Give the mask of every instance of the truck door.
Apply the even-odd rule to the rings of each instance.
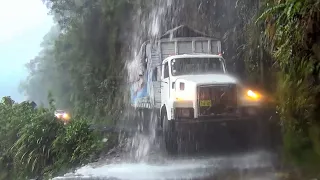
[[[168,62],[165,62],[164,66],[163,64],[161,79],[161,105],[166,104],[169,99],[169,69]]]

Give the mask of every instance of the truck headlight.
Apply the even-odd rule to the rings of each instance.
[[[257,92],[251,91],[253,90],[248,90],[246,93],[246,99],[249,100],[257,101],[261,100],[262,97],[261,94],[260,94]]]
[[[64,120],[69,120],[70,119],[70,115],[68,113],[64,113],[62,117]]]
[[[257,93],[253,92],[252,90],[248,90],[247,93],[248,96],[254,99],[258,99],[258,97],[259,97]]]
[[[195,89],[192,88],[194,87],[190,87],[190,85],[185,84],[187,83],[181,82],[176,82],[177,86],[174,92],[173,93],[173,97],[175,101],[190,101],[195,100]],[[185,87],[188,86],[188,89]]]
[[[187,92],[185,91],[183,92],[175,92],[175,100],[178,101],[188,101],[193,100],[194,96],[191,92]]]

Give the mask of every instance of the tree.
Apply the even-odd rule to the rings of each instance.
[[[65,125],[60,121],[54,117],[53,108],[48,109],[39,107],[35,110],[32,102],[15,103],[10,97],[4,97],[0,103],[0,122],[2,125],[0,128],[0,179],[29,179],[37,177],[48,177],[67,171],[71,168],[77,167],[90,161],[98,155],[102,147],[99,134],[90,128],[90,123],[86,120],[82,118],[76,119],[73,118],[69,124]]]

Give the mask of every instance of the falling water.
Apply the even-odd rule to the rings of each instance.
[[[134,19],[134,26],[132,34],[131,45],[131,52],[128,59],[126,66],[128,73],[128,81],[131,82],[135,80],[143,69],[141,61],[139,54],[141,46],[145,40],[151,40],[151,42],[160,36],[162,33],[163,28],[165,28],[165,22],[164,18],[169,14],[172,14],[173,8],[172,9],[173,0],[154,0],[147,16],[143,13],[141,8],[138,8],[137,12]],[[137,131],[133,137],[129,145],[131,149],[131,157],[137,161],[146,161],[151,149],[155,142],[156,138],[155,132],[156,128],[156,121],[153,114],[146,118],[150,120],[149,128],[146,132],[148,133],[143,134]],[[179,9],[174,9],[175,12]]]
[[[63,177],[57,177],[56,180],[61,179],[101,179],[112,180],[116,179],[123,180],[164,180],[168,179],[187,180],[191,180],[195,179],[202,180],[209,179],[209,177],[216,179],[239,179],[239,175],[241,179],[272,180],[278,180],[279,178],[274,174],[270,173],[270,171],[266,171],[261,174],[250,173],[246,172],[249,169],[255,169],[260,168],[266,170],[266,167],[270,167],[270,155],[264,152],[258,152],[254,153],[249,153],[236,156],[223,157],[200,157],[196,159],[189,158],[183,159],[167,159],[163,162],[159,163],[116,163],[93,166],[94,165],[88,165],[81,168],[72,173],[67,174]]]

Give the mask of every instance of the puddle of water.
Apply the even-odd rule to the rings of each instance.
[[[271,156],[270,154],[263,152],[256,152],[247,154],[228,157],[200,157],[196,159],[164,159],[165,162],[160,164],[158,161],[147,163],[123,163],[103,165],[95,167],[92,165],[85,166],[77,170],[73,173],[66,174],[64,177],[59,177],[54,179],[64,179],[80,177],[85,178],[95,178],[112,179],[112,178],[124,180],[143,180],[188,179],[194,179],[205,178],[218,175],[221,172],[235,171],[240,172],[248,170],[267,168],[272,167]],[[269,178],[264,175],[264,178]]]

